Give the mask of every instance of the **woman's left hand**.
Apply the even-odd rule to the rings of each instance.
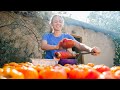
[[[92,55],[97,56],[101,53],[100,49],[97,47],[93,47],[91,51],[92,53],[93,51]]]

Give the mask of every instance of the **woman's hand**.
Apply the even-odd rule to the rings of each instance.
[[[97,56],[101,53],[100,49],[97,47],[93,47],[91,50],[92,53],[93,51],[92,55]]]
[[[63,41],[62,39],[58,44],[57,46],[56,44],[56,49],[63,50],[61,49],[65,49],[61,46],[61,44]]]
[[[60,41],[59,45],[61,45],[59,46],[65,49],[71,48],[74,47],[75,44],[74,40],[66,38],[64,38]]]

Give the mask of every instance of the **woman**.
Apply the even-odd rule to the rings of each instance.
[[[75,45],[74,45],[78,50],[90,52],[95,52],[91,54],[95,56],[96,56],[100,54],[100,50],[96,47],[94,47],[92,48],[84,44],[79,42],[76,40],[75,39],[72,35],[64,33],[62,33],[62,29],[64,24],[64,22],[63,18],[59,15],[55,15],[51,18],[50,25],[52,29],[52,33],[48,33],[44,34],[42,38],[41,49],[46,51],[45,58],[48,59],[53,59],[54,57],[54,53],[60,51],[67,51],[65,50],[67,49],[63,49],[60,45],[60,42],[65,38],[72,39],[75,43]],[[72,53],[72,48],[69,48],[69,49],[66,50],[70,52]]]

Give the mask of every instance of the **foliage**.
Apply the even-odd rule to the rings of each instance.
[[[118,65],[116,66],[120,65],[120,35],[113,38],[115,39],[113,40],[115,44],[116,48],[115,52],[114,65]]]
[[[114,65],[118,65],[116,66],[120,65],[120,24],[119,26],[120,22],[120,11],[93,11],[93,13],[92,11],[88,17],[89,21],[89,23],[90,23],[97,26],[102,27],[104,29],[115,32],[116,33],[118,34],[114,34],[112,33],[107,35],[111,36],[111,37],[113,40],[115,44],[115,52]]]
[[[120,20],[120,11],[93,11],[93,13],[92,11],[88,17],[89,21],[89,23],[90,23],[94,25],[96,25],[103,28],[103,29],[107,29],[107,30],[120,32],[120,24],[119,26]]]
[[[2,67],[5,63],[16,62],[20,63],[21,62],[25,62],[30,60],[25,57],[23,57],[18,53],[19,51],[19,49],[14,47],[13,45],[12,45],[10,40],[6,40],[2,38],[0,38],[0,48],[1,46],[0,53],[0,67]]]

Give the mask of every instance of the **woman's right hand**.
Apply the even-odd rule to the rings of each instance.
[[[72,48],[75,44],[75,42],[71,39],[63,38],[59,43],[58,45],[59,49],[65,49]]]
[[[57,46],[56,44],[57,49],[61,50],[64,49],[61,45],[61,44],[63,40],[61,40],[58,44]]]

